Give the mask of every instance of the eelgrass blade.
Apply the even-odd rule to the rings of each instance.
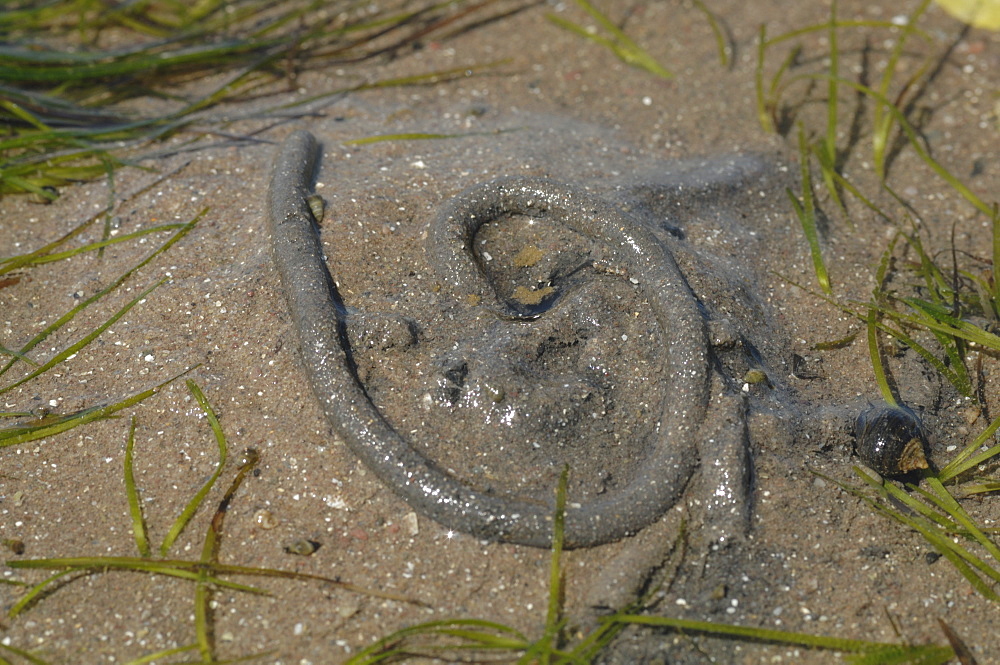
[[[979,311],[988,321],[987,326],[1000,324],[1000,318],[994,305],[995,300],[991,278],[987,278],[964,269],[959,269],[958,274],[973,285],[974,294],[963,293],[960,289],[952,294],[962,305],[964,312],[966,308],[972,312]]]
[[[427,605],[421,601],[394,593],[371,589],[340,580],[336,578],[300,572],[269,568],[264,568],[215,563],[210,568],[215,575],[237,575],[253,577],[268,577],[301,581],[319,581],[325,584],[363,595],[426,607]]]
[[[883,643],[800,633],[763,628],[749,627],[694,620],[642,615],[624,615],[613,619],[624,623],[674,629],[689,632],[695,632],[708,635],[734,637],[757,641],[770,642],[854,653],[870,651],[899,646]]]
[[[981,559],[956,543],[931,524],[881,504],[846,486],[841,486],[864,501],[877,511],[896,520],[920,533],[928,543],[946,557],[967,580],[977,592],[990,601],[1000,603],[1000,595],[981,577],[980,573],[991,579],[996,583],[1000,582],[1000,571],[986,563]],[[884,497],[888,498],[889,485],[885,485],[855,465],[854,472]]]
[[[188,46],[174,49],[157,48],[144,44],[113,50],[74,53],[60,52],[55,60],[51,51],[44,55],[15,46],[0,46],[0,80],[13,83],[29,82],[35,84],[47,83],[56,85],[132,76],[140,74],[147,78],[167,73],[173,69],[212,66],[216,68],[241,62],[250,56],[281,45],[278,39],[250,43],[237,40]]]
[[[898,402],[890,386],[882,361],[882,357],[877,338],[877,309],[869,306],[866,324],[869,355],[877,385],[885,402],[891,406],[898,406]]]
[[[990,482],[980,482],[982,483],[971,482],[962,486],[963,495],[968,496],[986,493],[992,493],[1000,491],[1000,481],[992,481]]]
[[[470,619],[445,620],[426,622],[396,631],[384,637],[346,661],[345,665],[373,665],[377,663],[398,662],[395,657],[410,655],[408,639],[439,635],[444,631],[456,629],[475,632],[477,645],[489,641],[489,635],[494,634],[505,649],[518,651],[526,649],[529,645],[527,639],[518,631],[506,625],[482,620]],[[454,644],[450,648],[457,648]]]
[[[886,113],[882,103],[876,101],[873,108],[872,154],[876,172],[881,180],[885,180],[885,158],[893,123],[893,116]],[[916,22],[929,6],[931,0],[924,0],[919,7],[908,17],[907,21],[894,45],[879,85],[879,92],[883,97],[888,98],[889,88],[896,72],[896,68],[903,53],[904,45],[909,37],[914,33]],[[917,75],[922,75],[922,69]],[[909,83],[904,89],[909,88]],[[911,82],[916,79],[911,78]]]
[[[134,232],[95,242],[62,252],[48,254],[38,258],[25,265],[39,265],[67,259],[77,255],[96,250],[102,250],[106,247],[140,238],[151,234],[179,229],[184,229],[189,225],[185,223],[174,223],[151,227]]]
[[[15,256],[0,258],[0,276],[10,272],[37,262],[42,258],[67,242],[80,235],[99,219],[104,218],[114,209],[109,204],[57,239],[31,252]],[[186,164],[160,174],[156,179],[129,195],[123,201],[129,201],[155,187],[184,168]],[[4,143],[0,141],[0,147]]]
[[[809,161],[810,152],[806,140],[803,128],[799,126],[799,146],[801,173],[802,202],[795,196],[790,189],[786,189],[787,195],[802,227],[809,246],[817,281],[824,293],[828,295],[832,294],[831,284],[822,255],[817,226],[816,212],[812,189],[811,172]]]
[[[194,600],[194,620],[197,645],[203,663],[215,661],[214,650],[214,623],[210,607],[211,597],[211,590],[209,586],[209,576],[202,570],[196,577]]]
[[[991,223],[992,239],[992,288],[993,312],[995,316],[1000,317],[1000,205],[994,203]]]
[[[922,161],[953,189],[969,202],[973,206],[988,216],[992,216],[992,206],[986,203],[931,155],[929,151],[923,145],[917,132],[910,123],[905,114],[891,101],[881,94],[870,87],[858,82],[838,77],[838,84],[848,86],[882,104],[889,111],[904,133],[909,143]],[[802,78],[825,80],[829,76],[824,74],[803,74]]]
[[[160,549],[161,556],[165,556],[175,541],[194,515],[222,472],[227,458],[228,451],[225,435],[217,419],[216,414],[200,389],[193,381],[187,380],[187,386],[205,414],[215,436],[219,451],[220,458],[215,471],[209,479],[188,503],[177,518],[161,544]]]
[[[829,174],[838,190],[843,189],[851,194],[870,210],[881,217],[886,221],[892,223],[893,219],[876,205],[858,189],[855,185],[839,172],[824,149],[818,143],[812,145],[811,149],[818,162],[824,175]],[[840,206],[851,229],[855,230],[856,226],[852,218],[846,214],[846,208]]]
[[[200,561],[203,567],[199,572],[195,590],[195,629],[200,653],[204,662],[214,661],[214,620],[211,608],[211,579],[207,573],[208,567],[218,563],[218,552],[225,516],[236,492],[246,477],[255,467],[259,459],[256,450],[248,450],[244,461],[234,479],[225,493],[211,521],[203,543]],[[210,406],[198,387],[193,381],[188,381],[189,387],[196,397],[209,419],[220,445],[220,472],[224,464],[226,444],[224,434]]]
[[[948,308],[937,304],[928,302],[918,298],[907,297],[900,299],[918,313],[913,316],[901,315],[902,319],[916,324],[927,329],[970,341],[995,351],[1000,351],[1000,337],[983,329],[976,325],[952,315]]]
[[[837,6],[836,0],[831,1],[829,24],[827,33],[829,42],[829,66],[830,78],[828,82],[827,101],[827,124],[825,140],[821,142],[819,150],[823,153],[823,157],[820,161],[820,169],[826,186],[831,198],[842,213],[846,215],[846,209],[840,197],[836,179],[833,174],[837,169],[837,148],[836,143],[838,123],[838,89],[837,80],[839,76],[839,53],[836,16]]]
[[[128,661],[123,665],[146,665],[155,661],[164,659],[176,655],[197,649],[197,644],[191,644],[182,646],[166,649],[152,653],[142,657]]]
[[[49,661],[44,660],[39,657],[35,656],[27,651],[6,644],[0,643],[0,652],[6,651],[7,652],[25,660],[33,665],[49,665]],[[9,661],[1,656],[0,657],[0,664],[7,665],[14,665]]]
[[[730,54],[732,51],[732,47],[728,41],[726,36],[720,26],[717,16],[706,6],[702,0],[694,0],[694,6],[705,15],[715,39],[720,63],[724,68],[728,68],[731,64]]]
[[[627,64],[644,69],[663,78],[673,78],[674,74],[662,66],[649,54],[624,33],[617,25],[600,12],[587,0],[576,0],[577,4],[589,14],[606,30],[610,33],[616,46],[613,50],[620,59]]]
[[[965,528],[972,538],[982,546],[999,565],[1000,563],[1000,548],[982,532],[978,526],[974,524],[971,517],[937,478],[930,476],[926,479],[933,493],[932,499],[940,509],[949,515]]]
[[[635,67],[642,69],[662,78],[669,79],[674,77],[673,73],[662,65],[646,51],[639,46],[621,30],[609,19],[586,0],[576,0],[577,4],[612,36],[609,38],[593,33],[567,19],[554,14],[547,14],[548,20],[561,27],[607,48],[626,64]]]
[[[1000,338],[970,323],[961,322],[960,326],[954,327],[941,323],[932,316],[909,315],[888,308],[879,307],[879,311],[885,316],[892,319],[901,326],[908,325],[929,330],[933,333],[940,333],[969,340],[987,348],[996,349],[1000,348]],[[878,321],[876,325],[882,330],[895,337],[915,350],[953,384],[958,391],[969,397],[973,396],[971,384],[966,371],[950,366],[934,356],[931,352],[907,335],[900,329],[890,327]],[[842,308],[846,313],[853,313],[848,308]]]
[[[483,650],[493,650],[516,651],[523,650],[525,646],[523,640],[499,636],[479,630],[463,629],[437,629],[436,633],[444,636],[456,638],[462,641],[457,645],[440,645],[440,649]]]
[[[922,527],[905,519],[903,515],[897,511],[889,511],[886,513],[917,531],[923,536],[928,543],[944,556],[981,596],[994,603],[1000,603],[1000,597],[990,584],[979,575],[974,568],[987,572],[991,570],[989,566],[963,548],[953,544],[951,540],[936,531]]]
[[[14,25],[19,39],[0,46],[0,78],[8,81],[0,95],[9,105],[0,114],[14,126],[13,139],[32,137],[20,150],[8,141],[0,141],[0,192],[29,191],[50,199],[56,195],[45,188],[97,177],[124,164],[116,155],[125,147],[146,143],[185,128],[218,122],[199,113],[273,80],[290,68],[316,67],[319,63],[358,61],[397,51],[492,3],[488,0],[472,3],[450,0],[394,13],[381,12],[374,18],[349,18],[344,25],[316,15],[324,10],[321,2],[295,3],[262,15],[260,3],[234,3],[206,0],[195,3],[124,2],[87,13],[86,22],[38,7],[30,11],[0,12],[0,25]],[[106,107],[157,94],[169,84],[205,72],[237,71],[221,88],[177,112],[134,120],[103,108],[89,108],[77,100],[95,100]],[[101,29],[114,29],[126,47],[114,49],[65,49],[59,39],[66,25],[78,25],[81,34],[72,37],[84,44],[96,43]],[[401,36],[386,46],[385,38],[394,31]],[[32,18],[10,23],[12,15]],[[468,5],[460,11],[448,11],[461,3]],[[198,11],[179,10],[189,4]],[[137,32],[140,39],[128,39]]]
[[[13,357],[34,367],[38,367],[38,363],[19,351],[9,349],[0,344],[0,355],[7,355]]]
[[[955,370],[910,336],[901,329],[892,327],[877,319],[875,324],[878,329],[890,335],[918,353],[922,358],[950,382],[962,395],[972,397],[971,385],[962,381],[961,377]],[[891,310],[880,309],[883,314],[891,318],[897,318],[897,314]]]
[[[14,586],[21,587],[25,587],[30,586],[28,583],[17,580],[8,579],[4,578],[0,578],[0,585]]]
[[[40,595],[49,592],[49,586],[63,577],[75,573],[82,576],[107,573],[111,569],[133,572],[167,576],[197,583],[203,582],[221,588],[258,595],[270,595],[266,591],[255,587],[230,581],[213,575],[213,569],[199,566],[197,562],[169,560],[158,560],[133,557],[77,557],[58,559],[40,559],[7,562],[10,568],[32,568],[51,569],[68,568],[52,575],[36,585],[9,610],[8,615],[13,618],[39,599]]]
[[[956,386],[962,394],[968,396],[972,394],[972,383],[965,362],[965,344],[960,338],[931,329],[932,333],[947,357],[947,365],[951,368],[956,381]]]
[[[517,663],[546,665],[553,662],[569,665],[586,665],[589,661],[584,660],[576,651],[568,652],[560,649],[560,642],[566,622],[562,615],[562,553],[565,535],[565,510],[569,469],[567,465],[562,471],[556,493],[556,508],[553,521],[553,538],[549,571],[549,595],[545,629],[542,636],[534,642],[529,643],[524,636],[512,628],[499,624],[477,620],[448,620],[422,623],[393,633],[382,638],[347,661],[346,665],[372,665],[376,663],[399,662],[423,652],[490,649],[523,652]],[[419,644],[410,645],[409,639],[420,637],[436,638],[438,636],[458,638],[458,642]],[[496,631],[500,636],[492,635]]]
[[[764,25],[759,28],[757,39],[757,53],[755,73],[756,101],[758,120],[766,133],[776,132],[775,121],[781,92],[787,85],[783,83],[784,74],[792,65],[801,51],[801,46],[797,45],[792,48],[771,80],[769,94],[764,91],[764,67],[766,52],[772,47],[787,41],[816,32],[859,28],[863,30],[884,29],[894,30],[899,27],[889,21],[853,21],[829,20],[824,22],[789,31],[768,39]],[[925,31],[914,27],[913,33],[928,42],[933,42],[932,37]]]
[[[136,419],[134,414],[131,419],[124,459],[124,479],[128,504],[133,526],[133,535],[141,557],[151,557],[151,549],[149,543],[147,529],[141,506],[140,499],[135,484],[133,469],[133,457],[135,437]]]
[[[121,318],[137,304],[145,299],[147,295],[165,282],[168,278],[164,278],[141,292],[138,296],[127,303],[108,319],[78,341],[56,354],[43,364],[22,378],[0,389],[0,394],[5,393],[35,378],[83,349]]]
[[[876,381],[884,400],[893,407],[898,405],[896,397],[889,384],[882,361],[882,356],[877,337],[878,311],[875,307],[868,307],[866,324],[869,353]],[[873,292],[874,302],[882,304],[885,298],[884,291],[890,260],[899,237],[895,235],[881,258],[876,274],[876,286]]]
[[[985,451],[975,454],[995,433],[1000,426],[1000,417],[998,417],[968,446],[957,455],[946,465],[940,471],[937,476],[942,483],[948,482],[966,471],[977,466],[1000,453],[1000,444],[994,445]]]
[[[767,45],[768,47],[806,35],[817,32],[829,31],[831,22],[827,21],[791,30],[768,40]],[[848,29],[859,28],[867,30],[876,29],[883,29],[896,30],[899,26],[891,21],[865,20],[839,20],[835,22],[835,27],[839,29]],[[934,43],[934,39],[928,31],[916,28],[913,33],[929,43]]]
[[[958,534],[962,530],[957,522],[917,499],[912,495],[902,490],[891,482],[883,482],[880,478],[874,477],[865,472],[859,471],[859,467],[855,467],[855,471],[859,477],[884,499],[897,505],[903,506],[912,512],[937,525],[949,533]],[[834,479],[833,482],[852,495],[867,501],[869,497],[861,493],[855,488],[848,486]],[[821,474],[817,474],[824,478]]]
[[[963,395],[972,397],[971,386],[963,385],[956,373],[939,358],[900,329],[894,328],[876,319],[875,326],[880,330],[899,340],[914,350],[943,376],[949,380]],[[921,326],[921,322],[914,317],[899,313],[887,307],[878,306],[870,303],[866,306],[865,313],[854,310],[842,304],[833,298],[823,293],[811,289],[777,272],[780,278],[824,301],[846,314],[857,318],[863,322],[867,323],[867,307],[876,307],[883,316],[894,319],[898,323],[909,323],[917,327]]]
[[[51,334],[72,320],[78,313],[91,304],[119,287],[135,273],[155,258],[169,249],[187,235],[204,216],[209,208],[205,208],[189,222],[183,226],[162,245],[141,261],[121,275],[109,285],[83,300],[29,341],[19,350],[19,354],[25,354],[47,338]],[[4,365],[0,370],[1,376],[12,367],[16,360],[16,357]],[[13,386],[0,389],[1,394]],[[26,381],[22,379],[17,385]]]
[[[193,369],[189,368],[152,388],[112,404],[96,407],[91,407],[60,418],[54,423],[34,426],[0,429],[0,448],[7,447],[52,436],[99,419],[107,418],[121,410],[138,403],[157,393],[164,387]]]
[[[836,350],[846,348],[854,342],[860,331],[854,331],[840,338],[815,343],[812,345],[812,349],[817,350]]]
[[[755,97],[758,120],[765,133],[774,133],[776,129],[773,114],[764,91],[764,67],[765,55],[768,43],[766,36],[766,26],[762,23],[758,30],[755,72]]]
[[[594,662],[600,652],[606,647],[627,627],[626,623],[618,621],[618,617],[626,615],[637,614],[648,608],[659,593],[665,581],[650,585],[643,595],[624,607],[618,609],[610,616],[603,619],[598,627],[576,643],[571,654],[580,662],[588,665]],[[678,567],[683,560],[686,552],[685,548],[687,533],[686,521],[682,520],[671,549],[670,555],[664,558],[663,569],[668,566],[671,559],[675,561]]]
[[[90,226],[108,212],[110,208],[104,208],[56,240],[49,243],[38,249],[28,253],[9,257],[0,258],[0,276],[30,264],[33,260],[46,254],[84,232]]]
[[[66,568],[107,570],[111,569],[164,574],[195,580],[199,570],[208,570],[213,576],[213,583],[219,584],[218,575],[235,575],[249,577],[263,577],[301,581],[316,581],[362,595],[426,607],[423,602],[397,594],[363,587],[336,578],[294,571],[216,563],[207,565],[197,561],[174,559],[153,559],[138,557],[65,557],[41,559],[13,560],[6,563],[12,568],[37,569],[55,569]],[[258,594],[266,593],[254,587],[237,585],[230,587]]]
[[[369,81],[321,93],[269,108],[264,112],[255,111],[243,116],[236,116],[240,119],[272,118],[284,111],[310,107],[318,102],[341,97],[349,93],[388,88],[427,85],[462,79],[493,69],[510,61],[501,60],[481,65],[440,70],[427,73]]]
[[[65,577],[72,574],[80,574],[81,570],[71,569],[58,572],[52,575],[33,587],[10,608],[7,613],[9,618],[14,618],[26,607],[36,601],[39,596],[48,591],[48,587]],[[7,562],[10,567],[19,567],[11,564],[20,564],[26,562],[20,561],[14,562]]]
[[[561,620],[562,610],[562,555],[565,533],[565,512],[569,466],[565,465],[561,473],[556,491],[556,504],[553,522],[553,538],[551,552],[549,572],[549,594],[544,637],[539,641],[549,649],[553,650],[559,647],[560,636],[563,624]],[[547,653],[543,653],[541,661],[543,665],[547,665],[550,659]]]

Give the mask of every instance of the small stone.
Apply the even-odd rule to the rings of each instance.
[[[403,517],[403,523],[406,529],[407,534],[412,537],[418,535],[419,532],[418,517],[416,513],[411,511]]]

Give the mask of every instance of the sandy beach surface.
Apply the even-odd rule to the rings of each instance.
[[[875,641],[946,644],[939,619],[959,632],[980,664],[1000,662],[997,610],[925,541],[822,477],[855,485],[852,427],[857,412],[879,399],[862,322],[819,298],[809,247],[785,190],[801,192],[796,123],[814,140],[826,131],[826,80],[801,78],[784,90],[778,134],[762,130],[755,103],[756,40],[761,23],[771,36],[828,20],[829,3],[710,2],[731,46],[731,63],[721,64],[712,27],[696,5],[672,0],[601,5],[626,33],[676,75],[666,79],[622,62],[612,52],[547,20],[549,12],[586,26],[595,23],[574,3],[498,4],[394,57],[304,73],[266,98],[224,108],[234,116],[369,81],[468,67],[469,75],[442,82],[348,92],[271,117],[236,120],[198,146],[117,172],[112,193],[106,181],[67,187],[51,206],[13,195],[0,199],[0,256],[25,253],[61,236],[112,203],[116,235],[202,216],[191,232],[28,354],[38,364],[82,337],[150,287],[164,280],[73,358],[2,394],[2,410],[58,414],[118,401],[195,368],[133,408],[46,439],[0,449],[0,537],[24,542],[23,555],[5,551],[4,559],[137,556],[122,471],[130,417],[135,416],[135,478],[153,546],[215,469],[219,446],[185,378],[196,382],[217,414],[231,451],[219,481],[168,557],[197,561],[213,514],[248,447],[261,457],[228,506],[218,555],[224,564],[297,571],[376,591],[374,596],[327,581],[227,576],[267,595],[215,587],[212,606],[217,657],[289,665],[339,663],[390,632],[424,621],[472,617],[504,623],[535,640],[545,628],[550,554],[547,549],[484,541],[440,524],[399,498],[335,435],[310,387],[271,252],[266,192],[279,143],[296,128],[310,130],[323,145],[315,191],[326,200],[321,232],[328,265],[351,316],[357,373],[390,423],[438,466],[485,492],[550,498],[564,464],[570,465],[569,500],[585,502],[619,490],[640,475],[671,393],[662,349],[669,333],[650,311],[650,294],[591,239],[554,224],[499,219],[477,236],[476,258],[502,300],[537,304],[555,287],[568,294],[534,323],[514,322],[510,347],[492,348],[495,320],[461,314],[484,305],[449,292],[433,253],[434,221],[445,202],[468,188],[501,176],[548,177],[620,206],[627,198],[673,254],[708,323],[712,403],[700,436],[740,442],[721,463],[701,444],[682,498],[663,518],[633,537],[564,554],[565,610],[569,643],[593,629],[601,617],[659,583],[647,613]],[[29,650],[52,663],[118,663],[195,641],[193,581],[134,572],[88,574],[60,587],[0,627],[3,644]],[[997,91],[1000,86],[1000,37],[962,24],[933,6],[920,20],[933,44],[915,38],[898,65],[902,82],[937,53],[909,112],[936,160],[989,203],[1000,193]],[[929,255],[984,277],[990,270],[990,220],[934,173],[904,141],[893,149],[887,177],[901,202],[880,190],[871,157],[872,100],[844,86],[840,93],[842,171],[904,230],[916,225]],[[163,232],[19,272],[19,281],[0,287],[0,344],[14,350],[142,260],[170,236]],[[839,211],[814,172],[822,247],[836,299],[847,306],[870,299],[880,258],[898,228],[846,195],[847,216]],[[629,627],[597,660],[608,663],[840,663],[831,653]],[[887,361],[903,400],[925,417],[933,462],[942,464],[989,423],[915,352],[901,350]],[[839,30],[842,76],[876,86],[897,32],[875,27]],[[789,75],[824,72],[827,34],[820,30],[775,47],[765,63],[769,81],[794,42],[804,47]],[[837,3],[841,20],[891,21],[913,7],[852,1]],[[988,404],[996,405],[997,360],[969,351]],[[892,288],[908,294],[920,279],[905,268],[918,258],[899,243]],[[962,502],[983,525],[1000,518],[994,496]],[[2,566],[3,579],[38,583],[48,572]],[[590,383],[589,353],[605,355],[607,385]],[[440,138],[350,143],[370,136],[442,134]],[[24,590],[3,584],[0,605],[8,611]],[[22,362],[0,378],[5,387],[31,371]],[[81,235],[79,243],[100,239],[102,220]],[[515,424],[501,422],[499,404],[521,414]],[[721,485],[717,469],[747,474]],[[155,662],[196,662],[196,651]],[[757,384],[745,380],[754,368],[768,377]],[[159,147],[181,148],[182,134]],[[858,333],[853,342],[816,348]]]

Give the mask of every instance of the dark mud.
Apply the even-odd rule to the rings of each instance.
[[[682,246],[686,227],[710,210],[746,215],[746,192],[780,185],[776,167],[759,156],[722,156],[691,165],[659,164],[638,169],[659,175],[621,181],[601,194],[545,177],[505,177],[473,185],[440,204],[429,224],[426,256],[439,280],[426,282],[429,293],[383,305],[392,317],[347,309],[328,274],[316,237],[318,228],[305,203],[319,149],[311,135],[299,131],[288,138],[276,158],[270,197],[275,254],[313,386],[336,431],[381,479],[412,504],[446,526],[487,539],[547,547],[551,545],[552,487],[563,466],[573,469],[565,524],[567,547],[591,546],[617,540],[651,524],[675,504],[701,459],[708,459],[720,484],[712,492],[736,514],[749,515],[750,481],[740,377],[730,373],[752,367],[767,379],[766,361],[747,335],[752,330],[773,346],[772,318],[744,276],[727,267],[727,260]],[[738,358],[723,376],[724,395],[709,396],[709,366],[722,364],[709,350],[708,328],[725,356]],[[715,441],[704,424],[712,401],[711,417],[731,420],[733,433]],[[673,260],[675,251],[687,254],[697,297]],[[535,136],[543,154],[559,154],[562,147],[548,135]],[[399,432],[405,425],[420,451]],[[447,148],[434,160],[450,161]]]

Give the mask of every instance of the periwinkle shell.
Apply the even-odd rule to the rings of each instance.
[[[866,465],[883,476],[891,477],[900,476],[929,467],[926,455],[927,442],[924,428],[918,416],[910,408],[883,403],[871,407],[860,414],[856,422],[856,452]]]

